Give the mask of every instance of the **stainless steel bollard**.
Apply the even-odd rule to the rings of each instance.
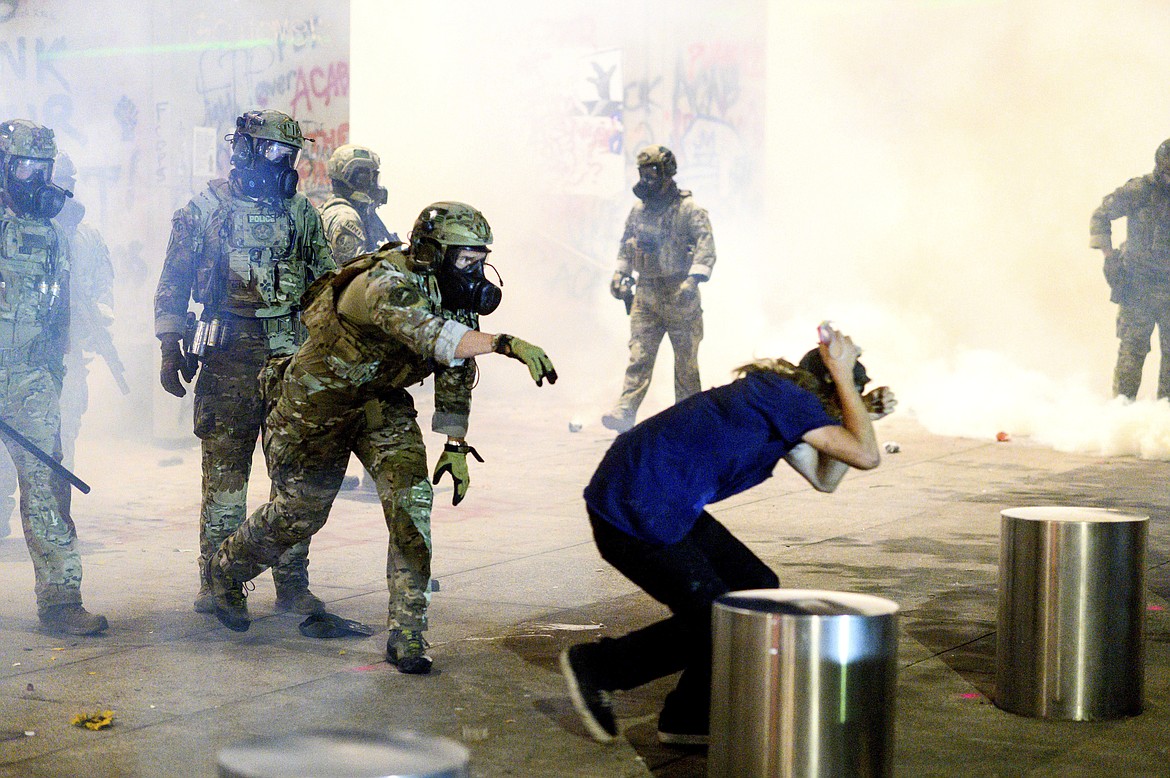
[[[1148,516],[1098,508],[1054,507],[1026,507],[1001,511],[1001,531],[997,647],[996,706],[1024,716],[1070,720],[1100,720],[1141,713],[1143,693],[1143,633]]]
[[[892,764],[897,642],[897,603],[868,595],[812,590],[765,590],[734,591],[717,599],[713,609],[713,664],[708,775],[714,778],[735,778],[889,776]]]
[[[289,778],[311,776],[315,778],[470,778],[469,750],[452,740],[406,732],[375,733],[345,730],[321,730],[285,735],[260,737],[223,749],[218,756],[219,778]]]

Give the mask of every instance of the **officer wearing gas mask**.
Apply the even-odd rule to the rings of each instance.
[[[634,425],[637,411],[648,390],[657,353],[664,335],[669,336],[675,359],[675,397],[677,402],[701,390],[697,354],[704,333],[698,284],[709,280],[716,257],[708,212],[695,204],[690,190],[680,190],[673,179],[678,167],[673,151],[663,146],[651,144],[637,153],[639,181],[632,189],[639,200],[630,211],[620,245],[617,266],[610,285],[611,295],[627,302],[631,328],[630,355],[622,390],[615,407],[601,418],[604,426],[622,433]]]
[[[257,377],[268,360],[292,355],[304,338],[299,318],[299,300],[312,282],[335,268],[318,211],[297,190],[296,160],[306,141],[297,122],[279,110],[248,111],[237,119],[235,133],[227,136],[232,148],[232,169],[227,180],[214,180],[174,216],[171,235],[155,299],[155,329],[162,346],[161,384],[166,391],[181,398],[185,393],[183,382],[195,378],[194,432],[202,441],[202,503],[200,519],[200,567],[245,518],[247,488],[253,453],[265,413]],[[307,542],[292,548],[272,565],[277,609],[306,614],[324,611],[324,604],[308,590]],[[194,610],[210,614],[215,608],[207,587],[201,583]],[[191,299],[203,306],[197,321],[187,310]]]
[[[380,157],[369,148],[352,144],[345,144],[335,149],[327,163],[327,172],[331,181],[333,196],[322,205],[321,214],[335,262],[342,264],[359,255],[375,251],[386,243],[401,244],[396,233],[390,233],[375,211],[387,202],[388,191],[379,184]]]
[[[433,429],[449,436],[432,474],[435,484],[450,473],[456,505],[466,494],[469,482],[467,455],[479,456],[466,440],[476,356],[495,352],[523,362],[537,385],[557,380],[553,365],[541,348],[509,335],[491,335],[477,330],[478,316],[496,309],[501,297],[499,288],[483,281],[483,268],[493,233],[480,211],[461,202],[437,202],[424,209],[414,224],[406,249],[388,248],[356,258],[309,289],[303,318],[310,336],[291,359],[271,362],[262,380],[272,410],[268,416],[265,449],[273,484],[272,498],[223,543],[207,568],[219,620],[234,631],[245,631],[251,625],[243,587],[296,541],[306,540],[325,524],[353,452],[375,480],[389,530],[387,585],[390,592],[386,657],[401,673],[428,674],[433,664],[425,642],[431,569],[430,519],[433,495],[423,440],[408,387],[436,374]]]
[[[25,119],[0,121],[0,418],[40,451],[60,458],[60,397],[69,332],[69,257],[67,244],[50,220],[58,215],[71,193],[51,182],[57,148],[52,130]],[[82,572],[75,527],[70,516],[70,486],[25,447],[6,435],[1,437],[18,475],[22,497],[20,506],[24,538],[33,561],[39,620],[45,630],[55,634],[92,635],[108,628],[107,618],[85,611],[80,592]]]

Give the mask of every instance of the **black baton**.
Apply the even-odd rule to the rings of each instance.
[[[54,458],[42,450],[14,429],[4,421],[0,420],[0,431],[9,437],[39,460],[49,466],[54,472],[63,477],[83,494],[88,494],[91,490],[90,486],[83,481]]]

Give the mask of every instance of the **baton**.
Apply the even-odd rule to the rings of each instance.
[[[2,420],[0,420],[0,431],[9,437],[31,454],[59,475],[63,477],[83,494],[88,494],[91,490],[90,486],[83,481],[54,458],[42,450]]]

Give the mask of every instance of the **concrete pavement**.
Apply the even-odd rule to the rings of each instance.
[[[247,634],[233,634],[190,608],[197,586],[198,448],[166,450],[128,441],[81,440],[76,468],[94,492],[73,497],[85,568],[85,605],[111,619],[109,632],[97,638],[53,638],[38,632],[30,561],[19,533],[0,542],[0,776],[212,776],[219,749],[251,736],[319,728],[410,729],[456,739],[469,747],[476,776],[702,776],[704,753],[661,747],[654,741],[656,716],[670,679],[616,697],[624,736],[608,747],[590,741],[570,705],[555,663],[561,647],[602,634],[618,634],[656,619],[665,611],[601,561],[593,547],[579,492],[613,436],[594,421],[575,434],[556,410],[518,421],[506,405],[477,399],[471,439],[488,462],[472,465],[472,490],[458,509],[451,506],[449,480],[438,491],[433,525],[436,579],[430,634],[437,671],[428,677],[403,676],[383,662],[385,631],[369,638],[317,640],[298,634],[299,616],[274,613],[271,577],[264,573],[248,599],[255,623]],[[1163,609],[1170,594],[1170,463],[1056,453],[1022,439],[1007,442],[932,437],[907,416],[880,422],[879,437],[902,444],[876,471],[850,474],[835,495],[817,494],[783,465],[772,480],[711,510],[778,572],[783,586],[868,592],[901,604],[895,768],[903,776],[1149,776],[1170,774],[1170,741],[1165,736],[1170,700],[1170,617]],[[999,510],[1020,505],[1082,505],[1137,509],[1151,514],[1145,713],[1132,719],[1098,723],[1045,722],[1012,715],[992,706]],[[386,533],[379,506],[351,493],[341,498],[310,549],[312,589],[340,615],[384,628]],[[69,726],[74,713],[114,709],[114,727],[95,732]],[[259,458],[249,505],[259,504],[268,490]]]

